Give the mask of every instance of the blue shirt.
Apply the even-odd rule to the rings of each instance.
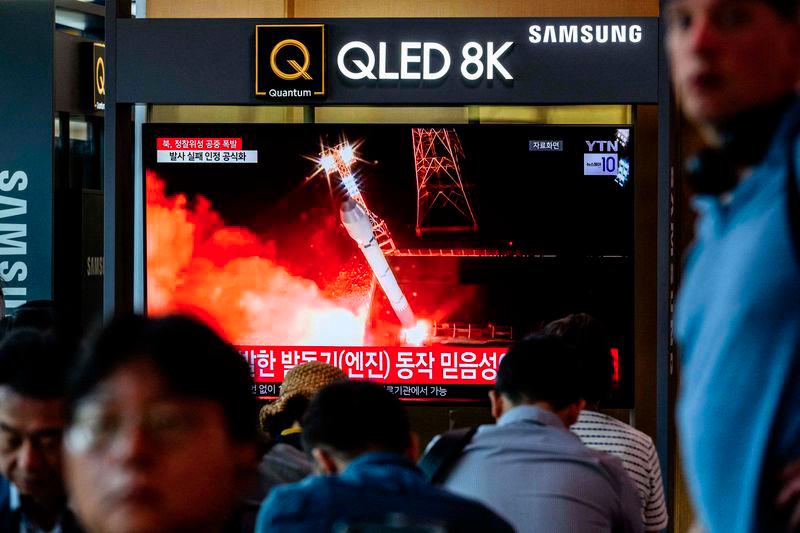
[[[399,455],[387,453],[368,453],[357,457],[339,476],[312,476],[298,483],[279,486],[273,489],[259,511],[256,528],[257,533],[278,532],[307,533],[328,532],[338,522],[350,524],[381,524],[398,513],[428,524],[446,524],[448,531],[465,532],[512,532],[509,525],[481,504],[455,495],[426,483],[417,467]]]
[[[553,413],[530,405],[521,405],[508,410],[494,425],[481,426],[448,476],[444,486],[457,493],[481,501],[505,518],[520,532],[565,533],[635,532],[643,531],[640,500],[632,482],[616,457],[585,447],[578,437],[565,428],[560,418]]]
[[[687,478],[701,519],[710,532],[770,531],[771,495],[760,501],[758,495],[767,493],[763,484],[771,482],[779,469],[792,459],[800,458],[800,370],[797,351],[800,344],[800,272],[790,232],[787,196],[787,169],[790,161],[800,165],[800,144],[797,137],[789,141],[792,125],[800,121],[800,104],[795,104],[779,129],[763,162],[726,197],[697,197],[694,204],[699,212],[696,241],[688,260],[676,310],[676,330],[683,363],[678,411],[678,422]]]

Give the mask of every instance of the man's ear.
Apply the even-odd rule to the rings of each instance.
[[[491,415],[496,419],[500,418],[507,408],[506,404],[507,402],[503,396],[495,390],[493,389],[489,391],[489,397],[491,405]]]
[[[235,460],[235,473],[236,487],[240,494],[248,494],[257,484],[257,467],[259,459],[257,445],[252,443],[236,443],[234,454]]]
[[[335,475],[339,473],[339,467],[332,454],[323,448],[319,447],[312,448],[311,454],[321,471],[327,475]]]
[[[585,408],[586,404],[585,400],[581,399],[581,400],[571,404],[564,408],[564,413],[562,417],[566,427],[568,428],[575,424],[577,421],[581,411]]]

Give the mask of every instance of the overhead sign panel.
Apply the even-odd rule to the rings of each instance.
[[[411,104],[415,105],[502,104],[548,104],[657,103],[658,65],[658,20],[654,18],[504,18],[482,19],[459,18],[455,19],[351,19],[299,20],[290,25],[281,20],[170,20],[136,19],[119,21],[119,97],[122,102],[249,104]],[[199,67],[197,57],[204,58]]]
[[[652,19],[493,19],[477,21],[473,19],[437,20],[427,19],[409,23],[410,28],[376,24],[363,27],[358,31],[331,31],[330,58],[335,74],[330,99],[340,101],[413,103],[417,101],[432,103],[575,103],[656,101],[657,25]]]

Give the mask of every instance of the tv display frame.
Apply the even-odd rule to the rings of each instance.
[[[508,343],[569,312],[590,312],[606,324],[614,349],[614,387],[607,407],[633,407],[634,345],[634,150],[632,125],[430,124],[152,124],[143,125],[143,158],[145,181],[148,313],[188,312],[208,322],[236,345],[251,364],[255,380],[254,393],[265,399],[277,396],[284,371],[307,360],[321,360],[342,366],[352,378],[380,381],[403,400],[439,403],[483,401]],[[402,337],[398,316],[359,245],[345,229],[339,212],[344,200],[353,198],[343,173],[356,185],[360,209],[368,215],[381,252],[416,318],[425,320],[426,342]],[[345,167],[324,168],[348,144],[353,153]],[[240,323],[252,324],[245,335],[236,329]],[[359,342],[357,336],[359,325],[367,331]]]

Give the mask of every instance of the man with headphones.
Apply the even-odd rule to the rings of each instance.
[[[683,364],[678,412],[679,433],[687,476],[700,522],[711,532],[776,531],[799,528],[800,514],[797,466],[800,459],[800,260],[797,171],[800,166],[800,103],[796,91],[800,77],[800,0],[668,0],[664,6],[668,23],[667,44],[676,96],[687,118],[697,127],[708,147],[687,166],[696,194],[694,205],[699,214],[695,242],[687,261],[676,312],[676,331]]]

